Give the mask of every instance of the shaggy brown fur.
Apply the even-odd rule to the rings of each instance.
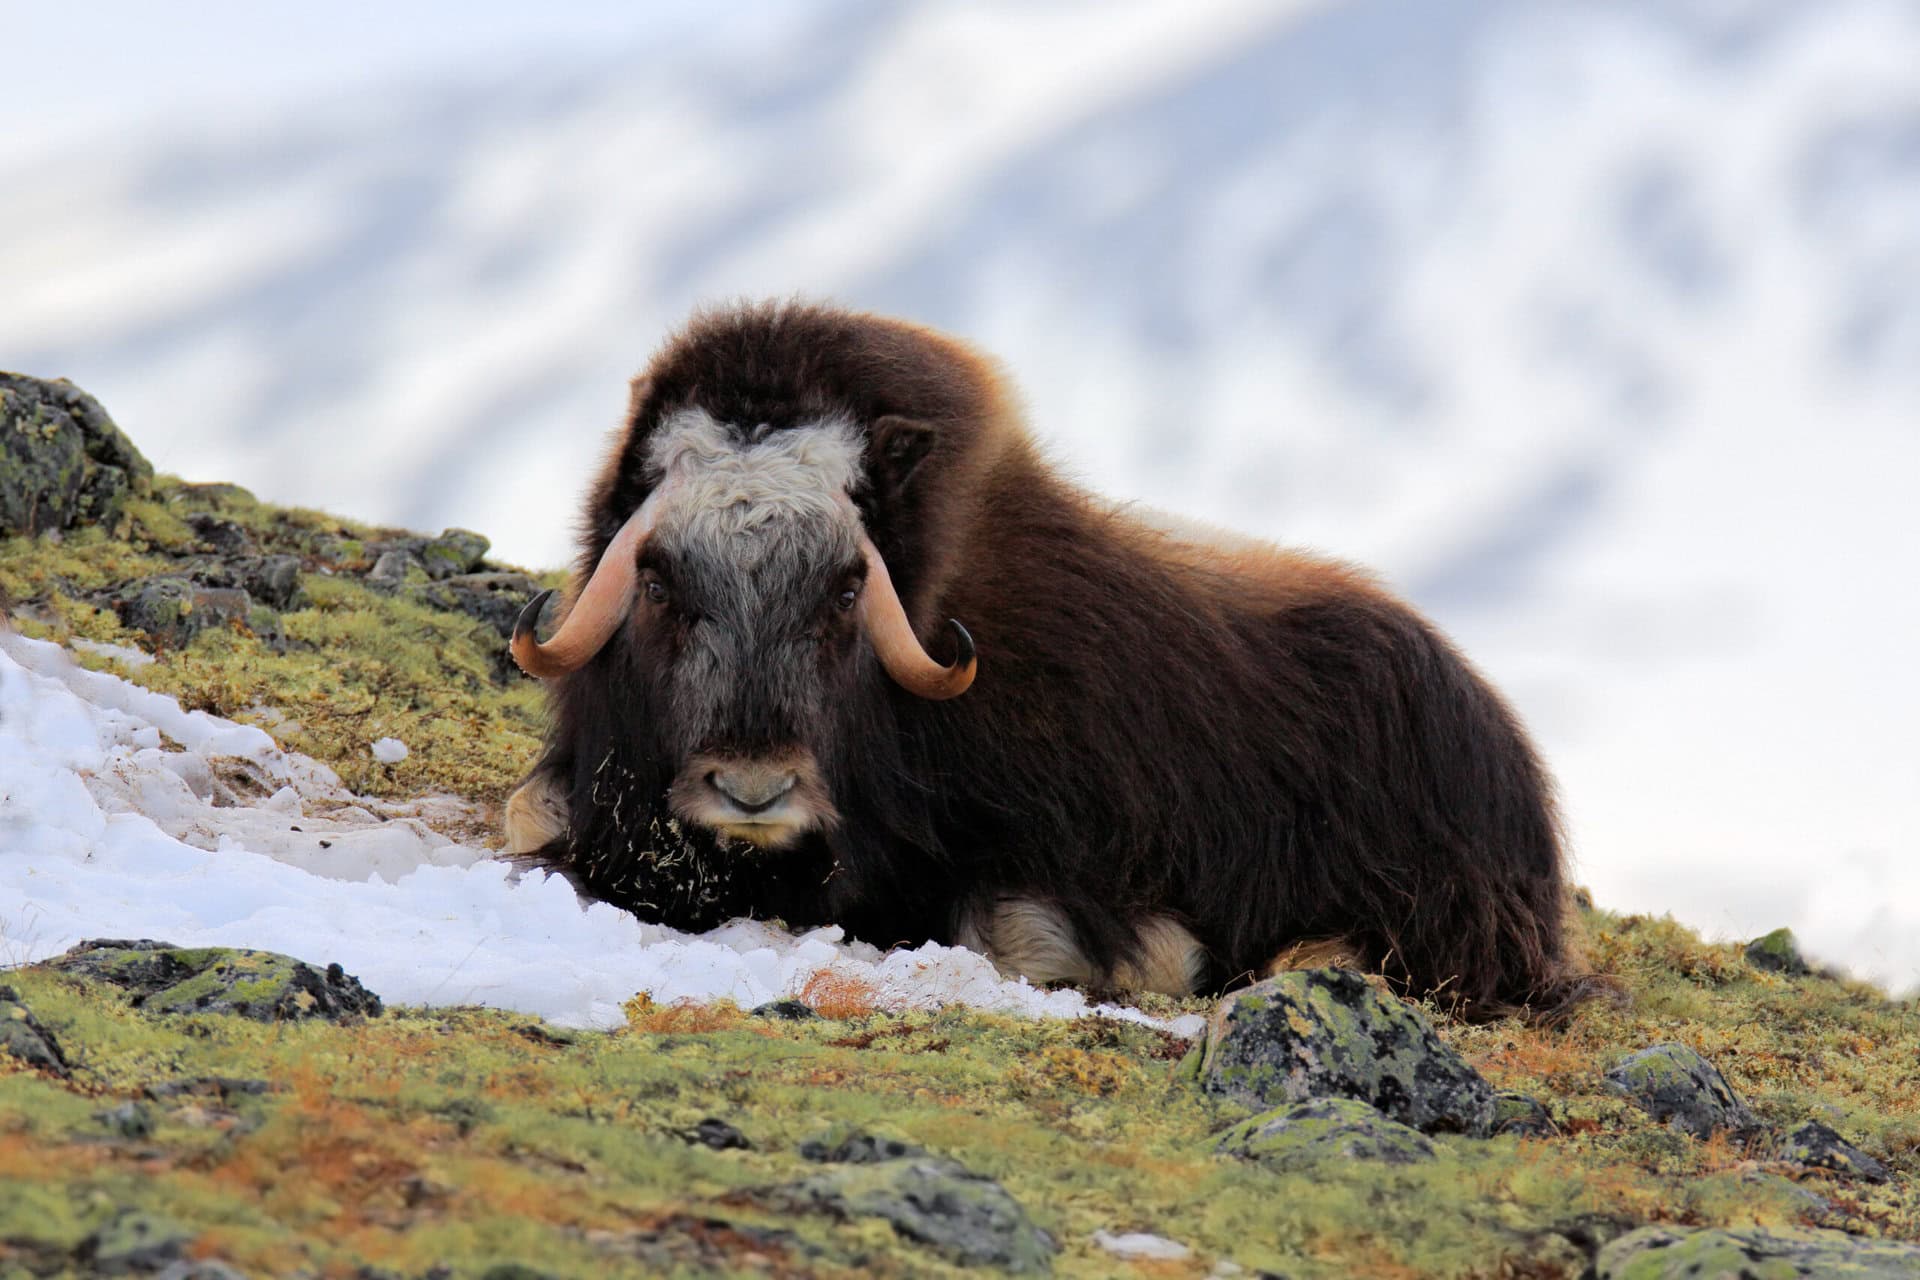
[[[947,940],[1006,901],[1042,903],[1063,919],[1093,972],[1107,978],[1180,963],[1152,955],[1182,928],[1204,949],[1203,987],[1216,990],[1263,974],[1289,949],[1334,940],[1359,963],[1483,1017],[1522,1008],[1549,1014],[1598,988],[1570,954],[1563,859],[1547,777],[1510,709],[1430,624],[1356,569],[1259,546],[1211,548],[1154,529],[1062,480],[1038,454],[993,366],[957,342],[909,324],[823,307],[766,304],[698,315],[634,383],[629,424],[587,503],[582,576],[649,492],[644,441],[668,413],[695,404],[725,423],[784,427],[842,412],[868,432],[867,483],[852,496],[923,641],[937,657],[951,651],[944,620],[962,619],[978,645],[979,677],[952,702],[924,702],[892,684],[861,649],[822,651],[822,722],[774,730],[746,719],[734,737],[798,737],[818,761],[839,822],[788,850],[757,851],[670,820],[663,797],[685,754],[662,728],[675,714],[657,674],[675,654],[639,613],[587,667],[554,683],[555,727],[536,775],[565,793],[569,831],[542,853],[596,894],[684,928],[743,913],[839,923],[876,945]]]

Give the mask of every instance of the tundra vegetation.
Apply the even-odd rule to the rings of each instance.
[[[1625,1004],[1590,1003],[1558,1030],[1508,1020],[1468,1026],[1342,973],[1294,974],[1218,1005],[1147,998],[1150,1013],[1212,1013],[1206,1044],[1111,1020],[1028,1021],[967,1011],[883,1013],[857,984],[825,983],[778,1007],[660,1006],[637,994],[617,1031],[564,1031],[501,1010],[384,1007],[321,956],[283,957],[128,942],[0,973],[0,1277],[84,1274],[392,1276],[933,1275],[995,1269],[1092,1276],[1660,1276],[1715,1262],[1770,1275],[1826,1274],[1843,1252],[1860,1274],[1915,1274],[1920,1258],[1920,1006],[1806,964],[1785,935],[1746,944],[1708,941],[1670,918],[1581,911],[1590,960],[1624,985]],[[397,798],[439,790],[496,805],[539,750],[538,691],[504,660],[516,605],[557,580],[488,564],[474,536],[381,530],[127,467],[71,519],[0,540],[0,593],[15,628],[38,637],[141,648],[157,660],[133,669],[83,646],[77,659],[271,732],[365,792]],[[405,760],[381,764],[366,745],[388,735],[410,744]],[[9,389],[0,431],[24,436],[20,395]],[[1356,1060],[1352,1035],[1394,1051]]]

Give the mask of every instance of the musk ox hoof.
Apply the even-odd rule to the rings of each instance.
[[[1368,1104],[1345,1098],[1326,1098],[1290,1104],[1255,1117],[1227,1131],[1218,1141],[1217,1150],[1286,1171],[1300,1171],[1330,1159],[1356,1159],[1406,1165],[1436,1158],[1437,1152],[1432,1142],[1416,1130],[1386,1118]]]
[[[1427,1133],[1452,1132],[1484,1137],[1492,1130],[1496,1112],[1493,1088],[1439,1037],[1420,1011],[1373,988],[1361,975],[1344,969],[1295,971],[1256,984],[1222,999],[1210,1017],[1196,1075],[1203,1091],[1257,1108],[1324,1098],[1352,1098],[1375,1108],[1388,1118]]]
[[[1636,1052],[1605,1074],[1608,1087],[1668,1125],[1702,1139],[1721,1128],[1739,1133],[1757,1128],[1757,1121],[1716,1067],[1694,1050],[1681,1044],[1661,1044]]]
[[[1867,1280],[1920,1275],[1920,1246],[1851,1236],[1840,1231],[1800,1228],[1694,1229],[1652,1225],[1627,1234],[1599,1249],[1592,1274],[1599,1280],[1678,1280],[1682,1277],[1711,1276],[1825,1277],[1844,1276]]]
[[[341,1022],[382,1013],[381,999],[335,963],[320,969],[283,954],[232,948],[180,948],[154,941],[88,940],[49,963],[49,969],[114,985],[130,991],[133,1004],[147,1012],[232,1014],[266,1022],[312,1018]]]

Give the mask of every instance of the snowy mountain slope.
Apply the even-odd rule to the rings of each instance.
[[[672,33],[519,70],[483,65],[376,99],[301,103],[283,115],[203,122],[34,160],[0,206],[0,364],[72,375],[103,398],[163,467],[365,517],[486,529],[504,554],[543,564],[563,558],[573,502],[646,350],[698,301],[799,291],[908,314],[963,333],[1007,359],[1056,455],[1097,488],[1379,564],[1512,692],[1561,776],[1583,875],[1605,900],[1744,934],[1792,922],[1815,949],[1908,983],[1918,974],[1919,684],[1904,656],[1920,621],[1920,524],[1909,503],[1920,443],[1920,6],[1905,0],[1353,3],[981,8],[851,3],[808,8],[753,29]]]

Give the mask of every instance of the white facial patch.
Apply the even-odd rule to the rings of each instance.
[[[853,512],[845,497],[861,480],[862,438],[857,426],[842,416],[785,429],[755,428],[743,433],[696,407],[674,413],[657,429],[649,445],[648,462],[662,477],[662,487],[671,486],[671,499],[660,515],[659,527],[677,542],[700,547],[746,570],[758,566],[804,530],[849,525]]]

